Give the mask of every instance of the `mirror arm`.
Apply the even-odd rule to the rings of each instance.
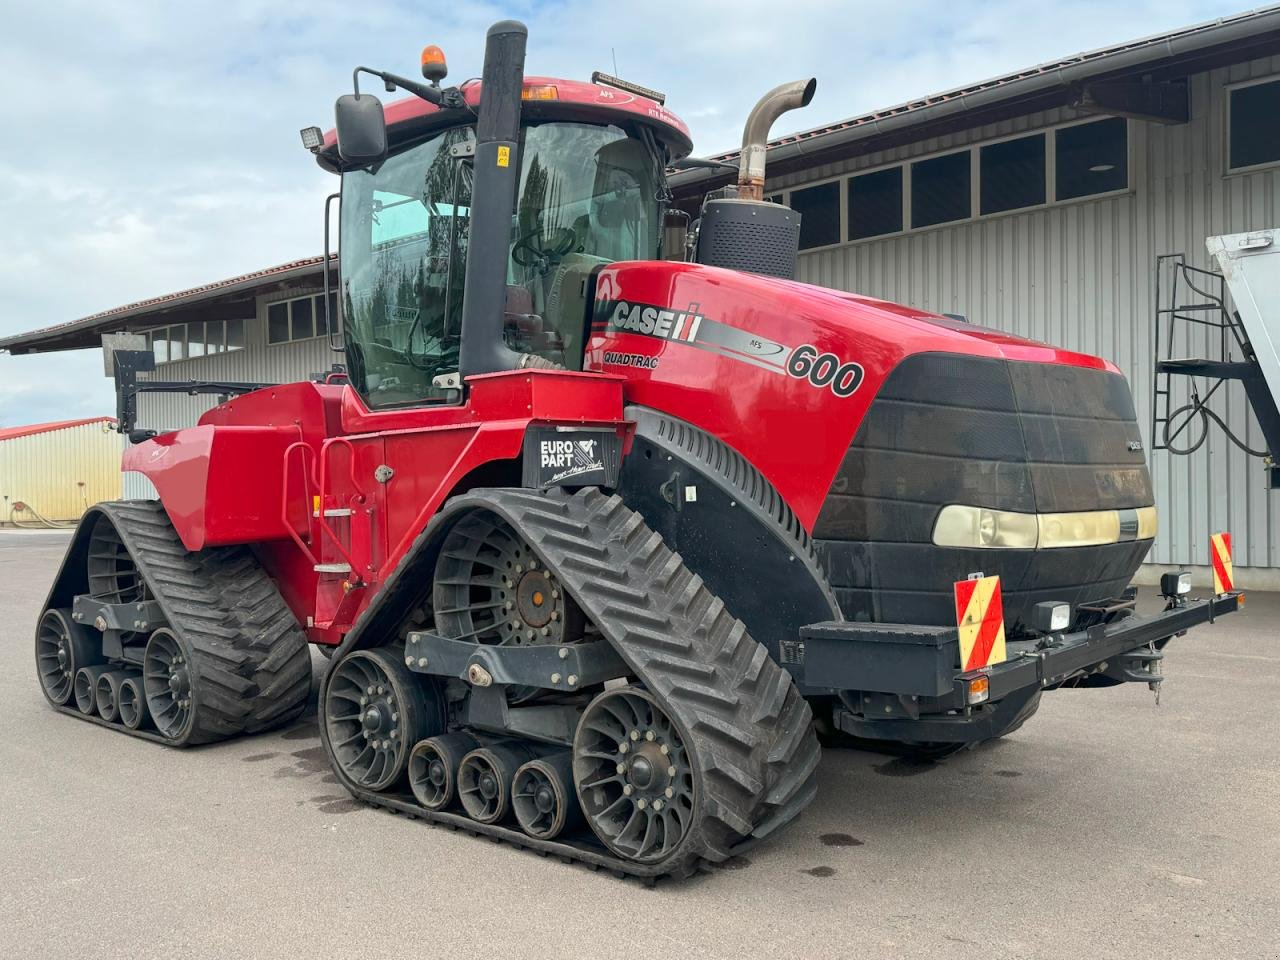
[[[362,72],[382,80],[388,93],[400,88],[428,102],[446,109],[464,108],[465,102],[461,93],[457,88],[443,89],[437,85],[420,83],[389,72],[377,70],[360,65],[353,72],[353,85],[355,96],[360,96],[358,77]]]

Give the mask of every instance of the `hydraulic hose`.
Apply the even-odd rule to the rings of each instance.
[[[1231,442],[1250,456],[1263,457],[1267,456],[1267,451],[1251,448],[1232,431],[1223,418],[1197,399],[1174,410],[1169,416],[1164,425],[1163,438],[1165,446],[1176,455],[1188,455],[1197,451],[1207,439],[1211,420],[1217,423]],[[1197,415],[1201,422],[1201,432],[1196,440],[1187,447],[1179,447],[1174,445],[1172,438],[1181,432]],[[1175,431],[1173,428],[1175,422],[1185,412],[1186,418]]]

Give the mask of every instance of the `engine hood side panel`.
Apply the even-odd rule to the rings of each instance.
[[[795,282],[691,264],[658,261],[616,263],[597,276],[584,368],[625,376],[627,402],[654,408],[705,430],[738,451],[774,485],[807,530],[811,532],[845,455],[870,406],[894,368],[914,353],[946,353],[998,360],[1011,358],[1099,370],[1113,369],[1103,361],[892,304]]]

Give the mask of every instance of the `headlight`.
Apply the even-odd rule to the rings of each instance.
[[[936,545],[957,547],[1035,548],[1037,541],[1037,519],[1035,515],[952,504],[943,508],[935,524],[933,541]]]
[[[968,548],[1045,549],[1103,545],[1126,541],[1151,539],[1156,535],[1157,514],[1154,506],[1132,509],[1036,514],[997,510],[956,504],[944,506],[935,523],[932,542],[939,546]]]
[[[1039,547],[1046,548],[1069,546],[1090,546],[1114,543],[1119,540],[1121,526],[1119,513],[1115,511],[1095,511],[1089,512],[1046,514],[1039,516]]]

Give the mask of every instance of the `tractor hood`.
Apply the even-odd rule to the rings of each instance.
[[[1154,528],[1153,494],[1130,392],[1117,368],[1103,360],[892,303],[789,281],[689,263],[615,263],[598,273],[586,367],[626,378],[626,402],[659,410],[719,437],[753,463],[786,501],[822,551],[845,616],[885,621],[948,622],[951,582],[977,570],[1004,574],[1006,605],[1013,628],[1045,591],[1079,603],[1120,590],[1147,551]],[[1116,531],[1110,542],[1093,544],[1085,563],[1077,549],[1052,550],[1034,563],[1036,537],[1008,549],[937,542],[941,510],[988,511],[972,523],[1044,524]]]

